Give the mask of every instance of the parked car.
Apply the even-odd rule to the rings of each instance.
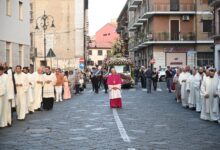
[[[158,72],[159,81],[161,82],[165,82],[166,80],[166,73],[165,73],[167,68],[163,67],[163,69],[162,67],[160,71],[158,71],[159,73]]]

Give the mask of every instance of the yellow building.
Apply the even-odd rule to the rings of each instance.
[[[47,65],[56,68],[58,67],[63,69],[68,68],[79,68],[79,59],[84,57],[84,53],[85,43],[86,38],[85,37],[88,32],[88,25],[87,27],[88,21],[87,13],[88,5],[88,0],[30,0],[31,26],[31,44],[32,54],[33,62],[36,67],[34,68],[44,65],[45,55],[48,56],[49,49],[53,49],[52,50],[56,56],[52,58],[46,58],[47,62]],[[49,21],[45,23],[49,23],[46,30],[44,36],[44,29],[40,26],[44,23],[41,17],[45,13],[48,17]],[[52,26],[52,21],[56,27],[54,29]],[[47,40],[44,44],[44,37]],[[39,29],[35,29],[37,25]],[[46,46],[46,52],[45,48]]]

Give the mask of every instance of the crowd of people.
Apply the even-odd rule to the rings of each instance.
[[[220,71],[218,71],[214,68],[209,66],[205,67],[194,68],[192,69],[188,66],[182,68],[178,67],[176,68],[172,68],[168,66],[165,72],[166,84],[168,92],[170,93],[175,92],[175,98],[178,103],[181,103],[184,108],[188,108],[197,112],[201,114],[200,117],[201,119],[210,121],[219,122],[220,124],[220,115],[219,111],[220,107],[219,103],[220,95]],[[147,93],[151,93],[152,82],[154,90],[157,90],[157,83],[159,80],[158,75],[161,68],[157,69],[151,69],[151,67],[146,68],[142,66],[141,68],[136,67],[134,71],[136,86],[140,79],[142,88],[147,88]]]
[[[59,68],[55,69],[51,69],[50,67],[39,67],[35,73],[33,70],[27,67],[22,68],[19,64],[14,68],[8,67],[5,63],[0,65],[0,127],[4,127],[11,126],[16,113],[16,119],[21,121],[25,120],[27,114],[32,114],[36,111],[40,111],[44,110],[48,111],[53,109],[54,102],[61,102],[66,100],[70,100],[74,95],[79,95],[86,87],[86,74],[80,70],[76,69],[72,71],[63,71]]]
[[[188,108],[194,110],[199,113],[200,113],[200,117],[201,119],[220,123],[219,105],[220,91],[220,71],[216,72],[218,71],[214,68],[210,67],[202,68],[204,67],[190,69],[190,68],[191,67],[187,66],[184,68],[178,68],[176,73],[173,79],[173,83],[175,88],[175,93],[177,102],[179,103],[181,102],[183,107]]]
[[[115,68],[111,69],[112,74],[109,75],[108,69],[97,66],[84,72],[77,69],[69,71],[63,71],[59,68],[55,69],[51,69],[50,67],[39,67],[36,72],[29,68],[18,65],[14,68],[8,67],[5,63],[0,65],[0,127],[4,127],[11,126],[16,113],[16,118],[21,121],[25,120],[27,114],[32,114],[36,111],[40,111],[44,110],[48,111],[53,109],[54,102],[60,102],[71,99],[75,95],[80,95],[86,87],[86,82],[91,78],[92,88],[95,93],[99,93],[99,89],[103,86],[106,94],[109,90],[110,106],[113,107],[122,107],[121,98],[121,93],[120,93],[122,81],[119,75],[117,74]],[[200,113],[201,113],[200,118],[204,120],[214,121],[220,123],[219,103],[220,91],[220,72],[211,67],[203,67],[190,69],[189,65],[183,68],[172,68],[168,66],[165,73],[167,89],[169,93],[175,93],[175,98],[178,103],[181,103],[184,108],[188,108]],[[149,67],[145,68],[143,66],[139,68],[137,66],[134,70],[135,84],[137,85],[140,79],[142,88],[146,88],[148,93],[151,93],[151,88],[156,91],[158,89],[157,84],[159,80],[159,72],[161,68],[158,69]]]

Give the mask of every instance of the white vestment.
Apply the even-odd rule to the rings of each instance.
[[[34,88],[33,90],[34,86],[34,75],[29,73],[27,74],[28,78],[28,84],[29,82],[28,89],[27,97],[28,109],[27,107],[28,111],[30,111],[34,112],[33,105],[34,105],[33,92]]]
[[[23,73],[17,74],[16,72],[14,76],[15,78],[15,82],[16,84],[20,84],[23,86],[16,86],[17,91],[16,98],[16,108],[18,119],[25,119],[26,111],[27,107],[27,103],[25,102],[27,102],[26,97],[27,99],[28,85],[27,75]]]
[[[197,73],[194,78],[194,82],[195,92],[195,96],[196,106],[196,110],[197,112],[201,112],[202,104],[202,99],[200,94],[201,90],[200,92],[202,82],[202,78],[203,78],[201,74],[199,73]]]
[[[43,96],[43,98],[54,98],[55,96],[54,91],[54,87],[56,83],[56,78],[55,74],[51,73],[50,75],[46,75],[46,74],[43,75],[44,81]],[[51,81],[50,83],[46,83],[46,81]]]
[[[12,123],[12,116],[11,111],[12,107],[15,107],[15,98],[14,89],[13,78],[13,74],[11,69],[10,68],[7,72],[8,79],[7,90],[7,96],[8,100],[5,104],[5,108],[4,106],[5,112],[5,118],[7,118],[6,122],[11,125]]]
[[[187,107],[188,105],[188,96],[189,94],[187,92],[187,88],[186,90],[187,86],[186,80],[190,77],[190,73],[188,72],[182,72],[179,77],[179,82],[181,86],[181,95],[182,105],[183,107]]]
[[[213,121],[215,121],[219,120],[219,97],[214,97],[213,95],[216,94],[219,96],[220,87],[219,83],[219,79],[218,78],[214,78],[206,77],[203,81],[201,87],[201,95],[204,99],[204,101],[202,107],[201,115],[201,119]],[[207,94],[209,95],[209,98],[205,98],[206,93]]]
[[[109,93],[109,99],[111,100],[112,99],[121,98],[122,97],[121,94],[121,84],[116,84],[118,85],[108,85]],[[117,90],[113,90],[114,87],[119,88]]]
[[[188,102],[189,108],[193,108],[196,107],[195,91],[194,83],[195,77],[196,76],[191,75],[190,76],[187,80],[187,84],[186,82],[187,86],[187,90],[191,91],[189,93]]]
[[[7,116],[5,115],[7,112],[7,108],[4,107],[8,104],[7,90],[8,80],[8,76],[5,74],[4,74],[0,76],[0,127],[6,127],[7,125]]]
[[[33,94],[34,100],[33,109],[35,110],[41,108],[42,96],[42,89],[43,85],[44,78],[43,74],[38,74],[36,71],[33,76],[35,77],[33,77],[34,81],[34,87],[33,91],[34,90]],[[43,84],[40,83],[37,82],[41,82],[43,83]]]

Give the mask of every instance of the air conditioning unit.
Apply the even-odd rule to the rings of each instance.
[[[188,15],[183,15],[182,18],[183,21],[189,21],[190,20],[190,16]]]

